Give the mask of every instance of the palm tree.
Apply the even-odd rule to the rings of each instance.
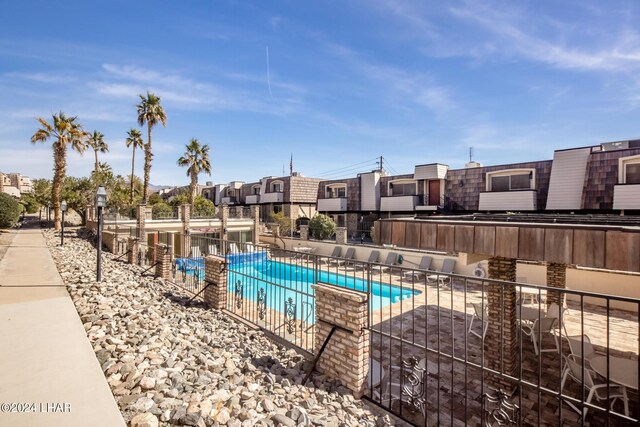
[[[145,147],[144,180],[143,197],[143,203],[147,203],[149,191],[149,178],[152,158],[151,141],[152,127],[159,123],[166,127],[166,115],[163,108],[160,103],[161,98],[148,91],[146,97],[139,95],[141,102],[137,106],[138,122],[141,127],[146,121],[148,132],[148,141]]]
[[[44,142],[52,137],[54,140],[53,144],[54,164],[54,174],[52,186],[52,204],[54,208],[54,222],[56,231],[60,229],[60,200],[61,186],[66,173],[66,155],[67,147],[70,143],[72,149],[82,154],[87,147],[87,134],[83,129],[76,116],[72,117],[68,117],[62,112],[52,115],[53,123],[51,124],[44,119],[40,117],[36,119],[40,124],[41,128],[37,130],[31,138],[31,143]]]
[[[187,166],[187,176],[191,177],[189,199],[189,203],[193,205],[196,194],[199,172],[205,172],[211,175],[211,167],[209,157],[209,146],[205,144],[201,146],[197,139],[191,139],[190,143],[186,145],[187,150],[182,157],[179,158],[177,162],[179,166]]]
[[[104,140],[104,135],[98,131],[94,130],[93,134],[89,134],[87,142],[90,147],[94,150],[95,156],[95,165],[94,169],[96,173],[100,171],[100,164],[98,160],[98,152],[104,153],[108,152],[108,146]]]
[[[132,128],[127,133],[128,136],[125,141],[127,147],[133,147],[132,158],[132,169],[130,183],[130,188],[131,192],[130,197],[130,205],[133,206],[134,190],[134,179],[135,157],[135,152],[136,148],[143,148],[145,145],[140,131],[136,129]]]

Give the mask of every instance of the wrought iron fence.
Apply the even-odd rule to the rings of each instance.
[[[241,219],[245,218],[247,219],[251,218],[251,207],[249,206],[231,206],[227,209],[229,209],[229,218],[234,218]]]
[[[165,220],[178,219],[179,217],[179,208],[177,207],[173,207],[171,211],[160,211],[152,212],[152,219],[155,220]]]
[[[402,268],[396,266],[377,271],[370,278],[370,369],[368,379],[368,399],[415,425],[637,425],[640,412],[638,363],[640,325],[638,300],[577,291]],[[617,309],[623,303],[636,311]]]

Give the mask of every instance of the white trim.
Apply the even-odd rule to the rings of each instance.
[[[389,181],[387,185],[387,195],[391,197],[394,197],[393,192],[391,188],[392,184],[394,185],[397,184],[402,184],[402,185],[406,184],[413,183],[415,187],[415,193],[412,195],[417,195],[418,193],[418,181],[414,179],[408,178],[400,178],[402,179],[397,179]]]
[[[486,191],[492,191],[491,186],[491,178],[496,177],[518,175],[522,175],[527,173],[531,173],[531,184],[529,190],[536,190],[536,172],[535,168],[519,168],[517,169],[507,169],[489,172],[486,173]],[[527,190],[525,189],[517,189],[520,190]],[[509,190],[512,191],[518,191],[516,190]]]
[[[284,181],[282,180],[275,180],[271,182],[269,188],[270,192],[275,193],[283,193],[284,191]],[[280,191],[276,191],[275,192],[274,187],[276,184],[280,184],[281,188],[281,190]]]
[[[626,166],[629,164],[635,164],[640,163],[640,155],[636,155],[634,156],[622,157],[617,161],[619,162],[618,167],[618,184],[626,184]]]
[[[325,185],[325,198],[331,198],[330,195],[332,189],[335,189],[344,188],[346,194],[342,197],[347,197],[347,184],[345,183],[332,183],[334,184],[329,184]]]

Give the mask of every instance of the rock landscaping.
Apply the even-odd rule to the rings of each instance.
[[[162,425],[213,426],[221,425],[234,426],[375,426],[390,425],[389,417],[374,414],[369,406],[353,398],[347,389],[319,374],[314,374],[306,385],[301,384],[310,362],[295,351],[270,340],[261,332],[231,318],[223,312],[207,308],[202,301],[188,302],[189,296],[174,285],[141,273],[144,269],[114,260],[114,255],[103,253],[103,282],[95,283],[95,249],[79,228],[76,236],[67,235],[64,248],[59,247],[59,236],[46,232],[52,255],[71,295],[88,337],[125,420],[132,426],[147,427]]]

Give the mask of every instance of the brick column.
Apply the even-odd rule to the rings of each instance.
[[[147,215],[146,204],[137,204],[136,210],[137,226],[137,235],[138,239],[144,241],[146,235],[145,228],[146,217]]]
[[[260,206],[256,205],[251,205],[251,217],[253,221],[253,244],[260,244]]]
[[[547,286],[552,287],[566,289],[566,264],[560,263],[553,263],[549,262],[547,265]],[[562,292],[551,291],[547,290],[546,303],[547,307],[554,303],[558,305],[561,309],[563,307],[565,294]]]
[[[318,371],[338,381],[351,390],[356,398],[360,398],[365,392],[367,386],[366,379],[369,368],[369,330],[367,329],[368,313],[367,294],[322,283],[312,285],[316,293],[315,351],[316,355],[334,324],[344,329],[336,330],[319,360],[317,367]]]
[[[164,279],[169,279],[171,274],[171,254],[169,253],[167,245],[158,242],[155,246],[155,257],[156,261],[155,276]]]
[[[300,240],[305,240],[305,241],[309,239],[309,226],[307,225],[300,225]]]
[[[223,257],[210,255],[205,257],[205,276],[206,288],[203,296],[205,301],[211,308],[218,309],[222,309],[226,308],[227,292],[227,280],[226,259]]]
[[[348,239],[346,227],[336,227],[336,243],[339,244],[346,244]]]
[[[128,244],[129,252],[127,258],[129,264],[137,264],[138,245],[138,241],[137,237],[129,237],[128,240]]]
[[[515,286],[505,286],[498,284],[488,284],[488,328],[485,340],[485,358],[488,362],[488,367],[508,375],[516,375],[519,367],[518,326],[516,319],[517,296]],[[517,260],[512,258],[496,257],[490,257],[488,265],[489,277],[493,279],[515,282],[516,278],[516,268]],[[497,387],[501,388],[508,393],[514,391],[515,384],[496,376],[489,375],[489,380]]]
[[[227,227],[229,216],[229,206],[225,204],[222,207],[221,212],[222,234],[221,233],[222,239],[222,240],[226,240],[227,238]]]

